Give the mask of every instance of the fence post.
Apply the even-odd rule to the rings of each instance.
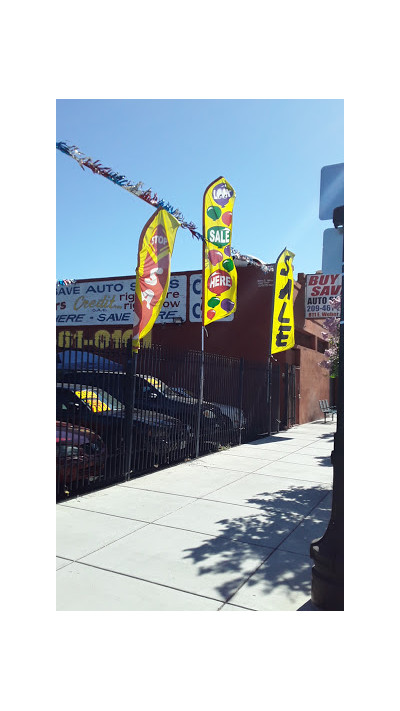
[[[127,342],[127,352],[128,356],[126,373],[125,404],[125,425],[124,429],[125,451],[125,481],[131,478],[131,464],[132,452],[133,430],[133,417],[135,394],[134,389],[137,360],[137,352],[133,352],[132,345],[132,337]]]
[[[272,365],[271,360],[269,357],[267,367],[267,396],[268,418],[268,427],[267,431],[269,437],[271,434],[271,430],[272,408],[272,392],[271,394],[272,386]]]
[[[242,442],[242,429],[244,425],[242,412],[243,410],[243,393],[244,371],[244,361],[243,356],[240,360],[239,373],[239,446]]]
[[[288,428],[289,410],[289,366],[287,362],[284,365],[285,370],[283,375],[284,381],[284,402],[283,413],[280,424],[281,424],[282,428],[286,429]]]
[[[197,426],[196,449],[196,458],[200,457],[199,456],[200,434],[201,419],[203,398],[204,386],[204,326],[202,326],[202,330],[201,335],[202,335],[201,346],[201,357],[200,380],[200,391],[198,405],[198,421]]]

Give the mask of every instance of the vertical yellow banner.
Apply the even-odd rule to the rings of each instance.
[[[139,342],[151,329],[159,314],[169,286],[171,266],[171,259],[177,230],[180,225],[177,219],[164,209],[159,208],[144,226],[140,237],[138,249],[138,263],[136,271],[136,281],[133,320],[133,347],[136,352],[139,348]]]
[[[203,322],[204,326],[234,313],[236,309],[237,289],[237,272],[231,254],[232,220],[232,212],[236,195],[234,189],[223,177],[219,177],[206,188],[203,201],[203,232],[205,239],[203,250]]]
[[[294,330],[293,293],[293,274],[292,261],[295,255],[285,248],[278,257],[275,268],[275,282],[273,308],[271,323],[271,337],[270,354],[277,353],[291,348],[295,345]]]

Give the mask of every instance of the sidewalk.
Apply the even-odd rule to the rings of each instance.
[[[316,610],[310,602],[312,560],[309,556],[310,542],[324,533],[330,517],[332,480],[331,453],[336,422],[319,420],[249,443],[162,470],[57,505],[57,610],[263,611]]]

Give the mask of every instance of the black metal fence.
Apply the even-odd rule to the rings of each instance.
[[[280,371],[278,363],[267,366],[249,363],[239,359],[194,351],[177,352],[158,346],[141,349],[137,355],[133,354],[131,344],[116,343],[106,348],[76,349],[69,341],[66,347],[57,346],[56,477],[58,499],[135,477],[146,472],[251,440],[262,434],[279,431]],[[203,397],[200,403],[201,379],[203,377]]]

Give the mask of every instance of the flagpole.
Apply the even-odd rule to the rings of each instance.
[[[127,347],[128,359],[126,371],[125,411],[124,415],[125,423],[125,481],[130,480],[132,473],[132,460],[133,438],[133,416],[135,404],[135,380],[137,365],[138,351],[132,349],[133,340],[131,336],[128,342]]]
[[[205,328],[202,324],[201,331],[201,352],[200,375],[200,390],[198,404],[198,419],[197,426],[196,449],[196,459],[199,455],[200,445],[200,434],[201,416],[203,399],[204,387],[204,332]]]
[[[200,375],[199,400],[198,401],[198,417],[196,443],[196,458],[199,458],[200,444],[201,414],[202,410],[204,387],[204,334],[205,328],[204,324],[205,302],[205,250],[206,246],[204,241],[202,247],[202,293],[201,316],[201,352]],[[205,232],[205,200],[207,191],[210,186],[208,186],[205,191],[203,197],[203,211],[202,209],[203,217],[202,219],[203,223],[203,235]]]
[[[201,340],[201,357],[198,414],[196,450],[196,457],[199,456],[204,386],[205,355],[204,348],[204,335],[206,323],[206,304],[209,309],[207,313],[207,324],[225,317],[228,311],[236,310],[235,303],[229,298],[223,299],[224,307],[220,304],[220,296],[224,291],[226,296],[236,299],[236,269],[234,280],[227,273],[235,269],[230,250],[232,213],[229,209],[223,214],[223,209],[229,204],[232,210],[235,197],[235,192],[222,175],[207,186],[203,196],[203,233],[204,237],[202,255],[202,302],[201,315],[202,319]],[[219,188],[212,200],[209,194],[212,189]],[[213,267],[221,262],[222,270],[218,269],[213,271]],[[213,291],[213,297],[209,296],[209,290]],[[206,211],[207,201],[211,203]],[[213,285],[213,275],[217,277]],[[228,259],[224,259],[227,255]]]
[[[203,399],[204,385],[204,332],[205,328],[204,323],[205,295],[205,244],[203,241],[202,258],[202,294],[201,317],[201,352],[200,375],[200,385],[199,390],[198,411],[197,433],[196,442],[196,458],[199,458],[200,444],[200,438],[201,416]],[[204,231],[204,205],[206,190],[203,197],[203,233]]]

